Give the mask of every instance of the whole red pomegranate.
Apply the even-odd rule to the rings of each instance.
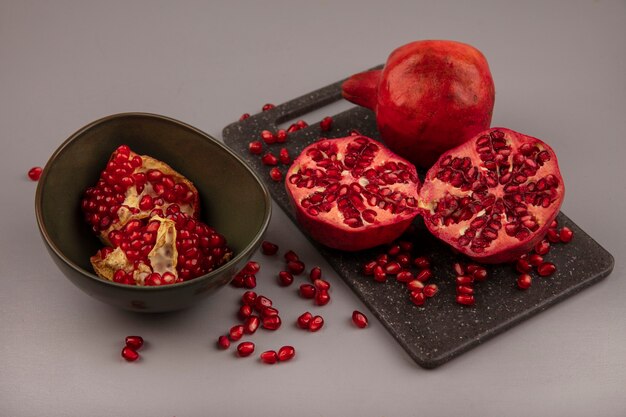
[[[427,173],[419,197],[419,206],[427,227],[431,233],[462,253],[477,261],[484,263],[499,263],[513,261],[531,250],[543,237],[558,213],[564,197],[564,185],[555,153],[547,144],[538,139],[503,128],[492,128],[477,135],[465,143],[443,154]]]
[[[383,139],[390,149],[419,166],[430,167],[443,152],[462,143],[490,126],[495,96],[493,80],[486,60],[480,51],[469,45],[453,41],[435,40],[425,40],[407,44],[393,51],[382,70],[374,70],[354,75],[342,85],[343,95],[347,100],[375,111],[378,128]]]
[[[378,142],[364,136],[350,136],[336,139],[323,139],[305,148],[288,170],[285,181],[287,193],[294,208],[298,222],[315,240],[331,248],[349,251],[357,251],[393,241],[407,228],[418,213],[417,204],[417,195],[420,183],[414,166],[404,159],[394,154]]]

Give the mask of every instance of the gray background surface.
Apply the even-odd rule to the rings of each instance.
[[[626,416],[626,283],[624,277],[626,192],[625,188],[626,124],[626,4],[623,0],[506,2],[382,1],[149,2],[0,1],[0,191],[0,416],[241,416],[245,415],[302,416]],[[65,279],[48,256],[37,230],[33,210],[35,186],[24,175],[31,166],[43,165],[61,142],[80,127],[105,115],[127,111],[155,112],[177,118],[218,137],[222,128],[245,112],[256,113],[265,102],[279,103],[384,61],[391,50],[412,39],[457,39],[477,46],[489,60],[497,91],[493,123],[545,139],[557,152],[568,189],[563,211],[616,257],[615,271],[604,281],[432,372],[417,367],[377,321],[364,331],[348,323],[352,310],[365,308],[341,281],[333,278],[332,304],[318,309],[275,284],[274,277],[283,262],[264,259],[257,290],[273,298],[287,322],[306,309],[323,312],[328,325],[315,335],[285,325],[277,333],[259,332],[252,337],[260,350],[293,343],[299,355],[292,363],[268,367],[251,358],[239,359],[214,347],[215,339],[232,325],[240,291],[229,287],[197,308],[175,314],[146,316],[117,311],[86,296]],[[282,212],[276,209],[266,238],[299,252],[308,265],[318,264],[331,276],[329,267]],[[126,363],[118,356],[125,335],[140,334],[148,341],[139,363]]]

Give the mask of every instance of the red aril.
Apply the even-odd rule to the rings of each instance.
[[[365,328],[368,324],[368,320],[366,316],[362,313],[356,310],[352,312],[352,321],[357,327],[361,328]]]
[[[321,120],[320,125],[320,127],[321,131],[326,132],[331,130],[333,121],[332,117],[325,117]]]
[[[240,340],[243,336],[244,332],[245,329],[243,325],[234,325],[229,331],[229,337],[231,341],[236,341]]]
[[[328,304],[330,300],[330,296],[327,290],[320,290],[316,292],[315,297],[315,304],[321,306]]]
[[[245,113],[240,116],[239,121],[242,121],[247,119],[251,116],[250,115],[249,113]]]
[[[573,236],[573,232],[570,228],[566,227],[563,227],[559,232],[559,237],[560,241],[564,243],[568,243],[572,240]]]
[[[261,141],[253,141],[249,143],[249,151],[250,153],[255,155],[259,155],[262,153],[263,149],[263,145]]]
[[[473,295],[467,294],[460,294],[456,296],[456,302],[459,304],[466,306],[473,306],[475,303],[475,299]]]
[[[279,168],[275,167],[274,167],[270,169],[269,174],[270,177],[273,181],[278,182],[282,180],[282,173]]]
[[[284,258],[286,262],[299,261],[299,257],[293,250],[289,250],[284,254]]]
[[[528,257],[528,261],[530,265],[537,267],[543,263],[543,258],[541,255],[537,254],[532,254]]]
[[[411,291],[410,296],[410,298],[411,302],[417,306],[422,306],[425,302],[425,296],[422,290],[417,290],[419,291]]]
[[[276,156],[272,153],[268,151],[261,159],[262,163],[265,165],[271,166],[275,166],[278,164],[278,160]]]
[[[42,168],[40,167],[32,167],[28,172],[28,177],[33,181],[38,181],[40,177],[42,172]]]
[[[309,274],[309,279],[310,277],[311,282],[314,282],[322,277],[322,273],[321,268],[317,266],[312,268]]]
[[[313,284],[317,290],[322,291],[328,291],[330,288],[330,283],[322,279],[316,279],[313,283]]]
[[[415,258],[413,262],[416,267],[420,269],[426,269],[430,267],[430,261],[428,257],[424,256],[420,256],[420,257]]]
[[[276,254],[277,253],[279,248],[278,245],[268,241],[263,241],[262,244],[262,253],[265,255],[271,256]]]
[[[298,327],[299,327],[303,329],[307,329],[309,328],[309,324],[312,318],[312,314],[310,312],[306,312],[304,313],[298,317],[297,322]]]
[[[474,294],[474,290],[471,286],[465,285],[460,285],[456,287],[456,290],[457,294],[465,294],[470,295]]]
[[[399,282],[403,282],[405,283],[410,281],[414,279],[414,275],[411,271],[403,270],[396,275],[396,280]]]
[[[297,275],[301,274],[305,269],[305,264],[301,261],[297,260],[295,261],[291,261],[287,262],[287,267],[292,274]]]
[[[531,271],[532,269],[532,264],[531,266],[527,259],[519,258],[516,264],[516,270],[520,273],[527,273]]]
[[[556,271],[556,267],[553,263],[549,262],[545,262],[537,266],[537,272],[539,276],[544,277],[550,276],[554,274]]]
[[[279,159],[281,163],[286,165],[290,163],[291,161],[288,151],[286,148],[281,148],[279,152]]]
[[[429,269],[424,269],[422,270],[416,274],[415,279],[421,282],[424,282],[428,280],[432,275],[432,271]]]
[[[438,286],[435,284],[429,284],[425,286],[423,290],[424,295],[428,298],[430,298],[436,295],[438,291]]]
[[[425,286],[421,281],[417,280],[412,280],[407,283],[407,289],[410,291],[422,292]]]
[[[535,253],[542,256],[547,254],[549,252],[550,248],[550,244],[548,241],[544,239],[535,245],[534,249]]]
[[[483,267],[479,267],[472,272],[472,276],[474,280],[479,282],[482,281],[486,280],[488,276],[488,274],[487,270]]]
[[[278,353],[278,357],[279,361],[287,361],[292,359],[295,355],[295,351],[294,347],[290,346],[284,346],[279,349]]]
[[[387,276],[382,266],[378,265],[374,268],[374,280],[381,283],[386,281],[387,277]]]
[[[246,291],[242,296],[242,302],[244,305],[253,306],[255,305],[255,302],[257,298],[257,296],[256,292],[252,291]]]
[[[290,272],[286,271],[280,271],[278,275],[278,280],[280,285],[283,286],[288,286],[292,284],[294,280],[293,276]]]
[[[278,360],[278,356],[276,352],[272,350],[271,350],[261,353],[260,357],[261,361],[267,364],[275,364]]]
[[[139,358],[139,354],[133,349],[131,347],[125,346],[122,350],[121,355],[125,360],[131,362],[135,361]]]
[[[323,327],[324,323],[324,321],[322,317],[318,315],[311,318],[308,325],[308,330],[312,332],[315,332],[319,330]]]
[[[500,263],[514,261],[532,249],[543,237],[558,213],[564,196],[564,187],[556,156],[551,148],[541,140],[502,128],[494,128],[479,134],[465,143],[443,154],[428,172],[420,193],[419,204],[427,227],[433,235],[445,242],[458,251],[481,263]]]
[[[276,142],[279,143],[285,143],[287,140],[288,136],[287,131],[283,129],[279,129],[276,134]]]
[[[261,315],[264,317],[271,316],[275,316],[279,315],[279,310],[273,307],[266,307],[261,311]]]
[[[300,288],[299,289],[299,293],[302,298],[310,299],[315,297],[316,289],[313,285],[309,284],[301,284]]]
[[[529,288],[532,284],[532,278],[529,274],[525,273],[519,275],[516,282],[519,289],[525,290]]]
[[[263,112],[271,110],[275,108],[276,106],[274,104],[270,103],[265,103],[267,104],[263,105],[262,110]]]
[[[249,335],[255,333],[258,328],[260,324],[260,320],[258,316],[252,315],[245,320],[244,325],[244,333]]]
[[[246,357],[251,355],[254,351],[255,347],[254,343],[250,342],[241,342],[237,347],[237,351],[239,356],[242,357]]]
[[[403,233],[417,214],[417,194],[420,184],[414,166],[386,149],[382,144],[364,136],[350,136],[345,138],[321,140],[305,148],[288,170],[285,183],[290,202],[295,209],[298,222],[315,240],[331,248],[349,251],[356,251],[391,242]]]
[[[281,321],[280,317],[277,315],[272,315],[270,316],[264,316],[262,320],[262,327],[268,330],[276,330],[280,327],[282,322]]]
[[[245,320],[252,315],[253,310],[251,306],[245,304],[240,307],[240,308],[238,312],[238,316],[240,320]]]
[[[272,307],[273,303],[270,299],[262,295],[260,295],[256,297],[255,302],[255,309],[260,312],[262,312],[265,308]]]
[[[354,75],[342,84],[342,94],[347,100],[375,111],[378,128],[383,139],[390,149],[417,165],[427,167],[433,164],[441,153],[466,141],[474,135],[490,126],[495,95],[493,80],[485,57],[474,47],[459,42],[439,40],[424,40],[403,45],[392,52],[382,70],[374,70]]]
[[[276,138],[274,134],[271,131],[267,130],[263,130],[261,133],[261,137],[264,142],[269,145],[270,144],[272,144],[276,142]]]
[[[229,348],[231,343],[229,338],[226,336],[223,335],[218,338],[218,342],[217,343],[219,348],[224,349],[224,350]]]
[[[549,228],[546,233],[546,238],[549,242],[553,243],[557,243],[561,241],[559,232],[554,228]]]
[[[125,345],[129,347],[134,350],[138,350],[139,349],[143,346],[144,342],[143,338],[140,336],[127,336],[125,339]]]

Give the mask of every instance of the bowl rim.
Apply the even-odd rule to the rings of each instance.
[[[52,154],[45,165],[37,185],[35,199],[35,212],[38,228],[48,247],[71,268],[84,276],[96,281],[97,284],[107,285],[132,291],[161,291],[193,285],[209,280],[247,256],[264,234],[270,222],[272,211],[272,201],[268,190],[256,172],[249,167],[247,163],[227,146],[207,133],[184,122],[165,116],[153,113],[143,112],[124,112],[110,115],[100,118],[82,127],[69,136]],[[204,139],[215,144],[237,161],[250,173],[260,187],[264,198],[265,206],[264,217],[258,231],[249,243],[236,256],[220,267],[204,275],[183,282],[159,286],[141,286],[116,283],[99,277],[95,274],[80,267],[67,257],[52,241],[44,225],[42,209],[43,200],[43,185],[46,181],[50,166],[67,147],[85,132],[98,125],[120,118],[139,118],[139,117],[155,119],[175,124],[192,131]]]

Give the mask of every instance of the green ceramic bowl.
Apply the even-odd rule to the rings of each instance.
[[[231,280],[235,273],[241,269],[260,244],[271,215],[271,200],[265,187],[255,173],[237,156],[221,143],[208,135],[186,124],[163,116],[141,113],[126,113],[109,116],[89,124],[68,138],[51,157],[44,169],[37,188],[35,206],[37,222],[44,241],[53,259],[68,279],[86,293],[101,301],[124,309],[141,312],[161,312],[179,310],[190,306],[212,294]],[[201,202],[201,219],[224,235],[234,252],[233,259],[225,265],[203,276],[181,283],[158,287],[138,287],[119,284],[99,278],[93,271],[89,259],[102,245],[84,221],[80,208],[80,202],[85,190],[96,183],[112,152],[121,144],[128,144],[136,153],[149,155],[165,162],[192,181],[199,191]]]

